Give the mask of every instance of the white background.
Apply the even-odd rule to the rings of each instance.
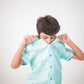
[[[36,22],[38,17],[46,15],[51,15],[57,19],[61,27],[61,29],[59,33],[56,35],[64,34],[62,33],[67,33],[74,43],[83,51],[84,51],[84,44],[83,46],[84,40],[84,2],[83,0],[0,0],[0,84],[26,84],[26,80],[28,73],[32,72],[31,71],[31,69],[30,65],[22,66],[17,69],[12,69],[10,65],[11,65],[12,60],[23,38],[25,34],[32,34],[36,35]],[[68,61],[62,60],[62,84],[84,84],[84,61],[81,61],[73,59],[70,61]]]

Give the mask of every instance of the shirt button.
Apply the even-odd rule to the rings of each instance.
[[[52,66],[49,67],[52,68]]]
[[[51,54],[50,56],[52,56]]]
[[[52,80],[52,78],[49,79]]]

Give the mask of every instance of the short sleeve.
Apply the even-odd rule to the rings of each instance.
[[[66,61],[70,61],[72,56],[74,55],[74,51],[72,49],[66,48],[64,44],[63,43],[61,55],[61,59],[65,59]]]
[[[28,52],[26,48],[25,47],[22,53],[21,58],[24,62],[22,65],[28,65],[26,64],[30,63],[31,57],[29,50]]]

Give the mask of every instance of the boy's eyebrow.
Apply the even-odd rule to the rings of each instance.
[[[48,36],[44,36],[42,37],[46,37]],[[52,37],[55,35],[51,36]]]
[[[48,37],[45,35],[43,35],[43,37]],[[55,35],[50,35],[52,37]]]
[[[42,37],[46,37],[48,36],[44,36]]]

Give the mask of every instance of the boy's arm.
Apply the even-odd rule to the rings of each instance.
[[[24,36],[23,40],[15,55],[12,61],[11,66],[11,67],[15,69],[19,67],[20,65],[24,63],[25,62],[21,59],[22,53],[23,51],[25,46],[36,38],[35,37],[34,35],[27,35],[25,36]]]
[[[71,40],[68,36],[67,34],[63,34],[59,36],[58,35],[59,40],[65,43],[70,46],[73,50],[75,54],[71,57],[78,60],[84,60],[84,54],[83,53],[77,45],[72,41]]]
[[[15,69],[19,67],[23,62],[24,64],[24,62],[21,58],[22,53],[25,46],[26,45],[22,42],[15,55],[12,61],[11,66],[11,67]]]
[[[84,58],[83,53],[77,45],[70,40],[67,44],[68,45],[72,48],[75,53],[72,57],[72,58],[80,60],[84,60]]]

